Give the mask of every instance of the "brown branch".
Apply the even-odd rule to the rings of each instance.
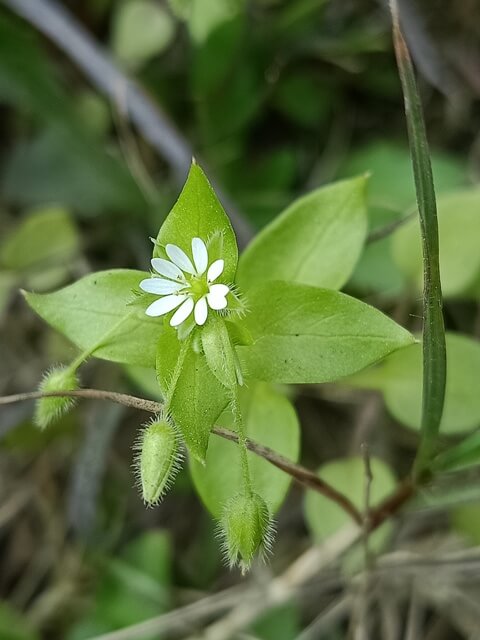
[[[362,517],[358,510],[348,498],[308,469],[296,464],[269,448],[247,438],[247,448],[251,451],[267,460],[274,466],[280,469],[292,477],[300,484],[310,489],[315,490],[336,503],[345,511],[349,514],[356,523],[360,525],[362,522]],[[220,427],[214,427],[212,432],[228,440],[238,442],[238,434]]]
[[[300,484],[317,492],[336,503],[358,524],[362,524],[362,515],[348,498],[309,470],[287,459],[271,449],[252,440],[247,438],[247,446],[250,451],[266,460],[289,475]],[[76,390],[44,393],[40,392],[30,392],[0,397],[0,405],[4,405],[47,397],[74,397],[99,400],[109,400],[133,408],[153,413],[160,413],[163,404],[156,402],[121,393],[92,389],[80,389]],[[238,435],[232,431],[219,427],[213,427],[212,432],[223,438],[238,443]]]

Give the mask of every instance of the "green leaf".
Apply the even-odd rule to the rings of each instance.
[[[348,279],[362,251],[367,227],[365,203],[365,176],[335,183],[317,190],[297,200],[277,218],[260,232],[247,248],[241,258],[239,265],[238,282],[245,290],[266,280],[283,280],[336,289],[340,288]]]
[[[480,205],[480,189],[469,189],[442,196],[438,201],[438,217],[440,240],[440,263],[442,278],[442,285],[445,296],[468,295],[480,274],[480,253],[478,249],[480,238],[480,219],[478,212]],[[400,269],[420,292],[423,285],[423,272],[418,220],[414,219],[399,229],[393,238],[393,256]]]
[[[228,389],[234,389],[237,383],[237,378],[235,360],[235,356],[225,321],[221,318],[211,314],[201,333],[202,346],[207,363],[211,371],[220,383]]]
[[[171,44],[175,31],[174,21],[169,13],[160,5],[150,0],[131,0],[119,4],[114,15],[112,43],[112,48],[119,58],[134,67],[139,65],[163,51]]]
[[[157,341],[162,328],[162,321],[146,316],[142,305],[134,306],[130,304],[134,298],[133,292],[146,274],[140,271],[119,269],[94,273],[86,276],[73,284],[53,293],[45,294],[26,293],[25,297],[29,305],[47,322],[83,350],[92,349],[110,333],[115,325],[124,319],[116,331],[94,350],[95,357],[118,362],[154,368]]]
[[[413,336],[379,311],[353,298],[335,291],[288,282],[270,282],[255,289],[247,299],[251,311],[244,320],[254,340],[252,346],[238,347],[240,358],[245,362],[247,374],[253,378],[272,382],[295,383],[313,383],[330,382],[351,374],[381,359],[389,353],[414,342]]]
[[[262,383],[257,383],[248,388],[242,388],[240,392],[240,405],[244,420],[246,435],[256,441],[295,461],[298,459],[300,434],[298,420],[293,406],[288,399],[269,385]],[[206,506],[216,518],[220,517],[224,505],[228,499],[241,492],[243,485],[238,445],[217,436],[212,436],[204,467],[196,461],[191,461],[191,473],[197,490]],[[290,477],[257,455],[248,452],[249,466],[254,491],[263,497],[272,513],[277,511],[282,504],[290,484]],[[224,414],[218,422],[222,426],[233,429],[233,419],[231,415]]]
[[[230,222],[223,208],[201,168],[194,162],[191,166],[187,180],[179,197],[160,229],[154,251],[154,256],[166,257],[163,248],[168,243],[174,244],[182,249],[192,258],[191,241],[192,237],[198,237],[206,242],[209,250],[209,262],[222,258],[225,262],[222,280],[233,282],[237,268],[238,252],[235,235]]]
[[[365,509],[366,477],[364,459],[355,457],[330,461],[318,469],[318,475],[325,481],[342,493],[346,494],[351,501],[363,513]],[[351,522],[348,514],[333,501],[315,492],[311,491],[306,494],[305,503],[305,515],[307,523],[316,541],[320,543],[337,532],[344,526]],[[377,505],[395,488],[396,480],[391,470],[384,462],[377,458],[371,458],[370,463],[373,478],[371,483],[369,504],[372,508]],[[369,547],[376,552],[381,548],[390,529],[384,526],[369,536]]]
[[[346,382],[362,388],[379,389],[383,394],[386,405],[391,414],[404,425],[417,430],[420,429],[422,393],[422,345],[416,344],[391,355],[376,367],[360,372]],[[447,352],[447,379],[445,405],[441,423],[441,432],[447,434],[457,434],[473,428],[480,424],[480,395],[478,391],[478,381],[480,374],[480,343],[467,336],[447,332],[446,338]]]
[[[51,207],[30,212],[7,238],[0,250],[0,265],[9,270],[16,272],[35,269],[42,269],[57,264],[67,263],[74,258],[79,249],[80,239],[76,228],[68,211],[60,207]]]
[[[215,422],[229,401],[228,392],[209,369],[204,355],[193,348],[188,346],[180,374],[176,382],[169,406],[169,411],[178,427],[191,454],[202,463],[204,462],[210,437],[210,432]],[[157,378],[164,397],[168,397],[169,388],[180,354],[182,345],[177,336],[177,332],[171,326],[165,326],[163,331],[158,341],[156,366],[157,372]]]
[[[449,448],[437,456],[432,463],[432,467],[434,471],[451,471],[466,468],[473,466],[480,465],[480,430],[477,430],[458,444]]]

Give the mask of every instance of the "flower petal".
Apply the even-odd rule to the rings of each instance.
[[[153,258],[151,261],[152,268],[158,273],[163,276],[169,278],[173,280],[179,280],[184,281],[184,276],[182,271],[176,265],[169,261],[161,258]]]
[[[160,295],[164,295],[171,294],[177,292],[182,289],[185,285],[184,283],[176,282],[169,280],[161,278],[150,278],[140,281],[139,287],[145,292]]]
[[[229,287],[227,285],[223,284],[214,284],[209,287],[209,293],[214,295],[215,296],[220,296],[225,297],[230,291]]]
[[[206,271],[208,264],[208,254],[206,246],[204,242],[201,238],[196,237],[192,239],[192,249],[193,257],[196,268],[198,275],[202,275]]]
[[[192,311],[194,306],[194,300],[189,296],[177,310],[172,317],[170,321],[170,325],[174,327],[179,325],[188,318]]]
[[[167,254],[171,261],[182,270],[191,274],[195,274],[196,272],[194,267],[190,259],[182,249],[176,245],[172,244],[167,244],[165,248]]]
[[[220,284],[210,286],[210,290],[207,295],[207,299],[209,306],[213,309],[217,310],[224,309],[227,305],[226,295],[230,292],[228,286]]]
[[[201,326],[205,324],[207,317],[208,313],[208,309],[206,297],[204,296],[198,300],[195,306],[194,315],[196,324]]]
[[[218,259],[212,263],[208,269],[207,278],[208,282],[212,282],[221,275],[224,269],[224,259]]]
[[[153,302],[145,311],[146,315],[153,317],[157,317],[165,314],[171,311],[177,307],[187,298],[187,294],[181,294],[179,295],[169,295],[161,298]]]

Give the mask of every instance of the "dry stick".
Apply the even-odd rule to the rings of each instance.
[[[54,0],[1,0],[5,5],[28,21],[47,37],[74,62],[98,91],[116,104],[121,94],[125,114],[149,143],[169,164],[173,169],[177,182],[182,184],[194,153],[191,146],[162,111],[138,84],[131,79],[73,16],[62,6]],[[252,236],[252,230],[245,218],[241,215],[213,180],[215,189],[228,210],[240,245],[245,246]]]
[[[350,500],[312,472],[282,456],[268,447],[262,445],[248,438],[246,443],[249,450],[268,461],[274,466],[282,470],[304,486],[320,493],[329,499],[337,503],[358,525],[362,525],[362,516]],[[41,392],[30,392],[0,397],[0,405],[8,404],[47,397],[74,397],[99,400],[109,400],[133,408],[157,414],[162,410],[163,405],[157,402],[121,393],[92,389],[79,389],[81,390],[62,391],[45,393]],[[238,443],[238,434],[220,427],[213,427],[212,432],[223,438]]]

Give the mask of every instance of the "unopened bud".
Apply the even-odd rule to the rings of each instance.
[[[70,409],[72,408],[76,400],[72,397],[60,396],[40,398],[37,402],[33,420],[42,430],[53,422],[57,420]],[[56,367],[47,372],[39,386],[39,391],[43,393],[78,390],[79,384],[78,379],[75,372],[66,367]]]
[[[157,504],[172,485],[179,470],[183,459],[181,448],[181,442],[177,430],[164,418],[158,418],[147,425],[143,431],[138,446],[139,453],[136,460],[137,470],[141,487],[143,500],[150,506]]]
[[[241,493],[233,497],[225,504],[222,518],[220,524],[220,533],[224,540],[224,548],[226,559],[231,567],[238,565],[244,574],[250,567],[251,563],[257,552],[264,554],[270,551],[273,535],[273,527],[268,508],[264,500],[257,493]]]

